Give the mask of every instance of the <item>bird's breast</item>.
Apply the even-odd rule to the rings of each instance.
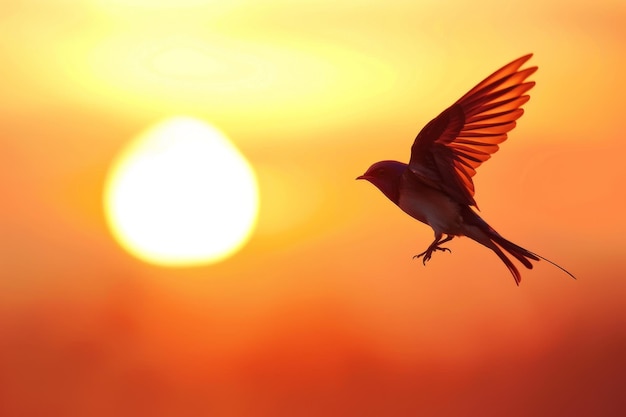
[[[462,219],[460,213],[460,205],[444,193],[426,185],[421,182],[416,178],[410,178],[408,179],[403,177],[400,184],[399,193],[398,206],[405,212],[414,218],[424,223],[429,225],[437,232],[455,235],[461,234]]]

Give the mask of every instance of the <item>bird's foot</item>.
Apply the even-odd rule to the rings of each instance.
[[[423,256],[423,265],[426,265],[426,262],[430,260],[432,256],[433,252],[437,251],[448,252],[452,252],[449,248],[437,246],[432,246],[434,247],[430,247],[425,251],[421,253],[414,256],[413,255],[413,259],[418,259]]]

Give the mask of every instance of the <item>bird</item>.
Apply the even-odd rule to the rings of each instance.
[[[557,264],[504,238],[477,213],[478,206],[474,198],[475,190],[473,179],[477,169],[497,151],[524,112],[522,107],[530,98],[527,92],[535,86],[535,82],[526,80],[539,68],[535,66],[521,68],[534,54],[527,54],[505,65],[479,83],[423,127],[416,137],[412,146],[409,164],[391,160],[379,161],[370,166],[365,173],[355,179],[368,181],[407,214],[432,228],[434,233],[434,240],[424,251],[413,258],[421,258],[424,265],[430,260],[434,252],[451,252],[449,248],[441,246],[455,237],[465,236],[492,250],[509,269],[518,287],[521,281],[521,273],[505,252],[509,254],[530,270],[534,267],[532,261],[544,260],[557,267],[575,279],[574,275]]]

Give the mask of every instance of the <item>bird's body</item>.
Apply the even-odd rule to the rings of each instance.
[[[476,206],[472,177],[479,166],[498,150],[498,144],[507,139],[507,132],[515,128],[515,121],[524,113],[521,107],[530,97],[523,94],[534,86],[534,82],[524,82],[537,68],[518,69],[533,55],[528,55],[512,62],[485,79],[455,103],[426,125],[418,135],[411,149],[411,158],[409,164],[396,161],[381,161],[372,165],[365,174],[357,178],[370,181],[407,214],[432,228],[436,238],[427,249],[415,257],[422,257],[425,264],[435,251],[450,251],[440,245],[456,236],[466,236],[494,251],[505,264],[519,285],[521,275],[516,267],[504,253],[503,249],[528,268],[532,268],[531,260],[537,261],[541,259],[552,262],[505,239],[483,220],[470,206]]]
[[[407,169],[400,178],[398,206],[406,213],[418,220],[431,226],[436,234],[461,235],[463,222],[461,214],[461,205],[443,192],[427,185],[420,181]]]

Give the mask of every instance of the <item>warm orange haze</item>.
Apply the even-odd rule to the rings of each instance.
[[[154,0],[25,0],[0,9],[1,98],[0,175],[0,416],[556,416],[613,416],[623,414],[626,337],[623,191],[626,175],[623,115],[626,5],[614,0],[587,3],[537,2],[330,2]],[[470,239],[456,238],[446,244],[453,254],[436,252],[427,264],[411,259],[433,240],[433,230],[402,212],[373,188],[355,180],[373,161],[409,161],[411,144],[421,128],[497,68],[531,51],[537,70],[524,114],[497,153],[472,176],[481,216],[508,239],[562,265],[578,277],[576,281],[546,262],[535,262],[517,287],[499,257]]]

